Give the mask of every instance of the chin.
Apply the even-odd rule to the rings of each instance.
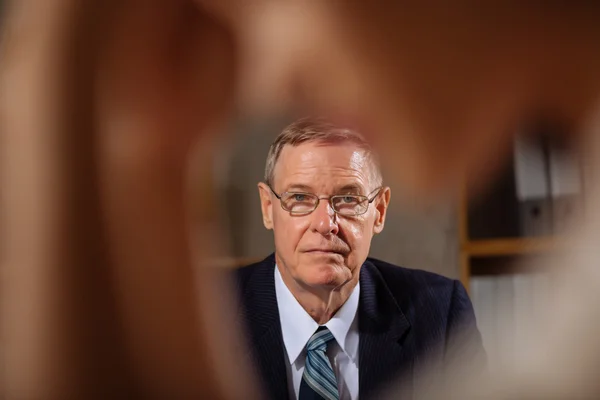
[[[343,284],[351,278],[351,271],[343,263],[319,262],[306,267],[303,275],[305,279],[303,279],[306,284],[310,286],[328,286],[335,287]]]

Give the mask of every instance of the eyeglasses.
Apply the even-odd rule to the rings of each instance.
[[[364,214],[368,209],[369,204],[371,204],[381,191],[382,187],[375,189],[369,196],[345,194],[346,195],[336,195],[328,197],[319,197],[313,193],[295,192],[285,192],[279,195],[273,189],[269,184],[270,191],[280,200],[282,208],[293,215],[306,215],[312,213],[318,206],[321,200],[328,200],[331,207],[336,213],[344,216],[356,216]]]

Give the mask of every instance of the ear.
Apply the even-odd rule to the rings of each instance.
[[[374,203],[376,213],[376,217],[374,225],[374,233],[377,234],[381,233],[384,227],[387,211],[391,196],[391,189],[388,187],[384,187],[381,191]]]
[[[260,182],[257,186],[258,186],[259,196],[260,196],[261,208],[263,219],[263,223],[266,229],[270,230],[273,229],[273,210],[272,193],[269,187],[264,183]]]

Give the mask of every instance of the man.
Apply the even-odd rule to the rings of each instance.
[[[251,356],[263,383],[263,388],[272,399],[366,399],[375,396],[378,390],[400,377],[404,378],[403,391],[411,393],[414,371],[426,366],[446,368],[460,356],[468,359],[483,355],[481,340],[470,301],[461,283],[431,273],[402,268],[368,257],[372,237],[383,230],[391,193],[389,187],[384,186],[375,155],[361,135],[351,130],[340,128],[323,120],[306,118],[289,125],[276,139],[268,152],[264,182],[258,183],[264,226],[274,232],[275,253],[259,263],[240,269],[238,273],[243,318],[247,324]]]

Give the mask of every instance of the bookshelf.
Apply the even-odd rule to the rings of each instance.
[[[467,190],[463,189],[458,213],[459,219],[459,273],[460,279],[464,286],[469,290],[471,277],[473,276],[472,265],[474,259],[488,259],[506,257],[504,258],[514,258],[547,254],[554,252],[560,252],[566,249],[566,238],[550,235],[535,237],[508,237],[486,238],[472,238],[469,233],[469,198]]]
[[[545,254],[555,251],[559,251],[565,246],[564,240],[558,237],[551,236],[535,237],[504,237],[480,239],[471,238],[469,234],[469,194],[465,184],[461,193],[458,212],[459,220],[459,273],[460,279],[464,286],[469,290],[472,273],[471,265],[474,258],[487,258],[509,256],[515,257],[540,254]]]
[[[244,257],[237,258],[233,257],[222,257],[218,258],[212,258],[208,260],[207,265],[214,267],[225,269],[235,269],[239,268],[258,262],[262,260],[262,258]]]
[[[512,238],[485,240],[478,240],[466,241],[462,246],[461,250],[471,257],[480,256],[489,256],[525,255],[535,253],[555,251],[561,247],[562,242],[559,238],[548,236],[549,237],[531,238]]]
[[[510,274],[530,271],[524,270],[515,270],[511,264],[520,259],[564,252],[567,248],[567,239],[564,235],[561,224],[583,211],[585,184],[588,173],[584,160],[585,153],[576,151],[575,165],[578,165],[580,185],[576,195],[554,197],[549,185],[547,198],[539,202],[542,212],[541,219],[550,217],[550,221],[533,233],[523,231],[523,214],[525,202],[518,199],[514,158],[509,162],[503,172],[499,174],[491,189],[474,200],[465,183],[461,189],[458,210],[459,256],[459,273],[461,281],[469,291],[471,278],[487,268],[473,268],[474,260],[478,267],[490,263],[495,274]],[[562,209],[567,204],[570,213],[562,214]],[[531,212],[531,203],[529,207],[528,212]]]
[[[465,177],[458,204],[459,277],[469,293],[488,358],[489,371],[516,366],[516,353],[537,337],[531,335],[530,326],[547,322],[540,318],[556,299],[556,288],[561,279],[556,273],[557,266],[552,261],[555,255],[562,255],[578,244],[569,237],[570,227],[585,216],[589,183],[592,177],[594,161],[586,144],[578,141],[575,136],[561,135],[563,143],[551,135],[544,137],[548,130],[539,132],[542,143],[542,154],[537,154],[536,144],[524,151],[522,146],[524,138],[515,137],[514,151],[504,170],[498,172],[490,186],[476,192],[470,191]],[[565,142],[567,136],[573,140]]]
[[[485,258],[515,256],[513,257],[545,254],[562,251],[566,246],[562,238],[547,236],[549,237],[530,238],[526,237],[518,238],[503,238],[484,240],[474,240],[462,239],[460,249],[460,278],[464,286],[468,289],[472,272],[471,264],[474,257]]]

